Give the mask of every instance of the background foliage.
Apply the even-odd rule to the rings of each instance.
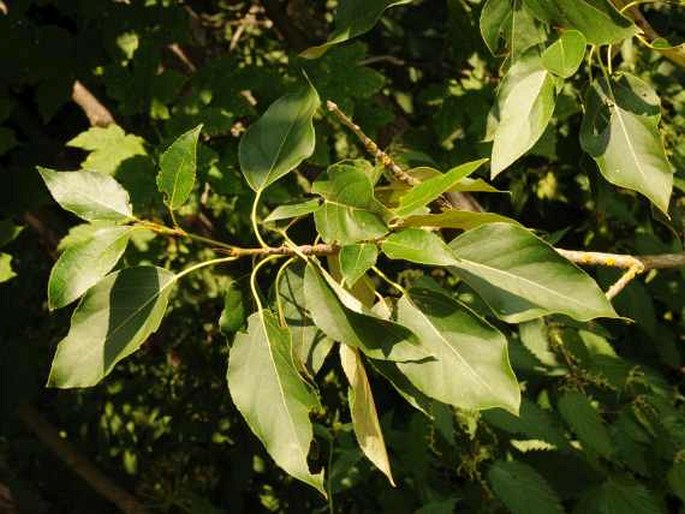
[[[634,281],[612,302],[618,314],[635,322],[559,310],[552,316],[500,320],[482,300],[476,284],[418,264],[384,258],[384,269],[403,286],[426,274],[502,331],[522,394],[519,417],[502,409],[464,410],[433,402],[427,415],[409,405],[383,377],[390,370],[366,365],[397,488],[363,456],[352,429],[346,378],[351,372],[336,354],[312,356],[322,403],[312,413],[315,441],[307,460],[313,475],[325,468],[328,498],[279,469],[246,424],[226,390],[226,358],[254,304],[248,291],[249,259],[190,275],[170,293],[168,313],[159,330],[93,389],[44,389],[56,343],[68,333],[70,308],[49,312],[77,298],[50,294],[46,286],[55,258],[87,237],[77,218],[56,206],[35,167],[88,170],[114,178],[129,191],[132,211],[145,219],[170,221],[165,203],[187,231],[246,247],[258,245],[249,224],[255,189],[273,182],[261,199],[260,217],[308,192],[327,167],[343,159],[369,158],[357,140],[335,117],[310,109],[315,135],[302,122],[306,161],[284,179],[259,176],[260,158],[246,158],[241,144],[259,135],[258,117],[286,93],[334,101],[405,169],[426,167],[444,170],[489,156],[491,165],[473,170],[471,188],[507,191],[477,194],[487,211],[514,218],[554,245],[638,255],[682,252],[685,175],[685,70],[649,47],[680,43],[685,35],[684,7],[663,2],[639,7],[662,39],[646,44],[631,36],[638,30],[611,10],[615,22],[587,26],[593,18],[573,10],[605,4],[592,0],[565,2],[552,14],[538,1],[421,0],[398,2],[337,2],[63,1],[24,0],[0,5],[0,243],[0,477],[21,512],[107,512],[116,510],[27,431],[34,406],[59,429],[59,433],[151,511],[205,513],[232,512],[514,512],[641,513],[682,512],[685,499],[685,422],[682,361],[685,305],[685,284],[681,270],[653,271]],[[192,241],[118,228],[112,239],[131,238],[119,268],[148,264],[179,270],[215,254]],[[629,140],[610,153],[597,140],[602,128],[623,119],[635,124],[644,156],[661,180],[629,182],[611,175],[616,163],[631,157]],[[157,169],[180,159],[168,146],[180,136],[197,147],[197,175],[180,189]],[[88,118],[71,97],[76,79],[106,105],[116,121]],[[589,61],[581,39],[612,51],[613,72],[630,72],[614,82],[602,79],[607,50]],[[459,238],[461,256],[485,241],[503,242],[493,225],[484,225],[475,241]],[[291,228],[292,239],[312,242],[316,232],[310,219]],[[328,188],[315,189],[334,209],[336,167],[328,168]],[[591,271],[605,290],[619,277],[610,267]],[[277,271],[268,267],[259,284],[267,291]],[[621,90],[643,92],[639,106]],[[285,277],[295,291],[300,274]],[[379,280],[375,285],[385,294],[392,290]],[[377,209],[372,196],[361,208]],[[528,53],[532,49],[547,48],[542,57]],[[317,91],[302,93],[307,80]],[[393,257],[389,241],[382,250]]]

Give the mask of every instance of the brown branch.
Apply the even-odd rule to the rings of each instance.
[[[364,133],[362,129],[356,124],[344,113],[340,109],[335,102],[328,100],[326,103],[328,110],[334,114],[342,124],[349,128],[364,145],[365,149],[379,161],[384,167],[390,171],[396,180],[409,186],[414,187],[422,182],[403,170],[387,153],[380,149],[376,143]],[[451,203],[446,197],[441,195],[435,202],[438,207],[444,211],[454,208]]]
[[[663,39],[652,26],[636,5],[629,6],[633,0],[611,0],[615,7],[632,19],[641,31],[649,44],[658,39]],[[670,48],[652,48],[663,55],[674,63],[685,69],[685,45],[682,44],[678,46]]]
[[[653,269],[673,269],[685,267],[685,253],[636,256],[624,254],[620,254],[596,252],[589,252],[561,249],[556,249],[557,252],[569,260],[577,264],[585,265],[615,267],[625,269],[637,267],[645,271]]]
[[[105,127],[115,122],[111,112],[78,80],[73,84],[72,100],[83,110],[92,126]]]
[[[99,494],[117,506],[120,511],[127,514],[144,514],[146,511],[142,504],[132,495],[117,485],[66,440],[60,436],[58,429],[54,426],[37,410],[28,404],[24,404],[17,410],[18,418],[36,435],[38,439],[57,455],[65,464],[80,476]]]

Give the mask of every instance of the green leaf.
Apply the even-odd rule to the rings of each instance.
[[[24,227],[20,226],[14,224],[10,218],[5,220],[0,220],[0,247],[3,247],[11,242],[22,232]]]
[[[631,21],[620,14],[608,0],[556,0],[552,3],[548,0],[523,0],[526,7],[538,18],[550,24],[578,30],[584,35],[588,43],[595,45],[604,45],[614,43],[624,39],[629,38],[636,34],[637,30]]]
[[[595,282],[582,270],[561,256],[548,244],[525,229],[512,224],[492,223],[471,230],[463,234],[450,243],[450,247],[458,258],[458,262],[455,266],[455,272],[479,294],[500,318],[511,323],[519,323],[553,313],[561,313],[582,321],[600,317],[617,317],[613,308]]]
[[[391,7],[411,3],[412,0],[342,0],[339,4],[335,17],[335,29],[329,37],[327,42],[321,45],[311,47],[300,53],[300,56],[310,59],[315,59],[320,57],[332,46],[349,40],[365,33],[372,29],[376,24],[385,10]]]
[[[403,372],[399,370],[397,363],[389,361],[371,360],[372,365],[376,371],[386,378],[395,389],[408,403],[428,417],[433,419],[433,415],[431,412],[434,401],[412,384]]]
[[[0,253],[0,283],[6,282],[16,276],[16,274],[13,270],[11,265],[12,257],[11,255],[4,253]]]
[[[677,461],[673,465],[668,472],[667,477],[668,484],[670,485],[671,489],[681,500],[685,502],[685,462]]]
[[[48,284],[48,305],[50,310],[62,308],[80,297],[89,289],[101,280],[116,264],[124,252],[134,228],[130,226],[108,226],[88,225],[90,229],[86,237],[74,244],[67,247],[52,268]]]
[[[305,159],[313,154],[315,143],[315,134],[313,124],[313,117],[320,104],[319,97],[313,86],[308,83],[305,87],[294,93],[283,96],[271,105],[261,117],[247,129],[239,144],[239,160],[241,169],[250,187],[256,191],[261,191],[294,169]]]
[[[572,391],[564,394],[558,401],[558,408],[560,413],[575,433],[584,447],[593,451],[605,457],[609,457],[613,452],[612,442],[608,431],[601,417],[595,408],[591,405],[590,401],[583,393]]]
[[[468,176],[481,166],[488,159],[482,159],[477,161],[467,163],[457,166],[446,173],[426,180],[411,188],[408,193],[401,197],[399,205],[393,212],[398,216],[403,217],[412,213],[418,209],[427,205],[434,200],[457,185],[462,179]]]
[[[494,492],[506,506],[512,514],[563,514],[564,510],[557,494],[540,474],[529,465],[516,461],[505,462],[500,460],[492,465],[488,473],[488,478]]]
[[[302,216],[315,212],[320,207],[320,201],[317,199],[311,199],[303,202],[292,204],[282,205],[273,210],[263,221],[265,223],[270,223]]]
[[[245,322],[246,316],[244,301],[242,292],[237,282],[233,281],[229,283],[224,294],[224,306],[219,321],[220,330],[225,334],[231,334],[240,330],[243,326]]]
[[[402,362],[397,364],[400,371],[420,390],[427,395],[442,402],[464,409],[483,409],[499,407],[517,414],[520,402],[520,393],[517,381],[509,363],[506,338],[496,329],[480,318],[463,304],[436,290],[419,287],[414,287],[399,301],[397,318],[400,323],[413,331],[432,358],[422,362]]]
[[[631,75],[624,74],[617,80],[598,79],[593,82],[585,98],[586,109],[581,128],[580,138],[583,149],[595,159],[602,174],[612,184],[637,191],[645,196],[663,212],[667,214],[673,183],[673,174],[665,152],[662,139],[658,128],[660,117],[660,100],[648,84]]]
[[[568,30],[563,32],[558,40],[545,50],[542,56],[542,63],[545,68],[552,73],[561,77],[566,78],[570,77],[576,72],[584,57],[586,48],[586,40],[581,32],[574,30]]]
[[[62,388],[84,387],[93,386],[111,372],[116,363],[137,350],[158,327],[166,310],[169,296],[176,279],[174,274],[164,269],[150,266],[143,266],[126,269],[110,274],[87,292],[74,312],[68,334],[58,345],[48,380],[48,386]]]
[[[396,361],[411,360],[419,360],[430,356],[418,343],[413,333],[401,325],[378,317],[369,310],[364,308],[358,300],[337,284],[322,270],[316,268],[311,262],[305,269],[304,288],[308,309],[314,322],[326,335],[334,340],[359,349],[371,358]]]
[[[456,505],[459,499],[454,498],[452,499],[433,501],[424,505],[420,508],[413,513],[415,514],[453,514]]]
[[[323,473],[313,474],[308,470],[307,457],[313,436],[313,431],[308,412],[320,405],[318,399],[300,376],[292,358],[290,333],[286,328],[280,327],[275,315],[268,310],[249,316],[247,332],[238,333],[230,351],[227,375],[228,388],[234,403],[255,435],[259,438],[274,461],[290,475],[314,487],[325,494],[323,484]]]
[[[354,430],[357,440],[362,450],[369,460],[386,475],[391,485],[395,486],[391,471],[390,464],[373,397],[370,384],[360,355],[357,350],[342,344],[340,348],[340,358],[342,367],[350,385],[348,394],[350,411]]]
[[[642,514],[662,514],[667,511],[658,503],[650,492],[641,484],[629,479],[621,477],[611,477],[601,485],[587,490],[574,509],[574,514],[612,514],[619,513]]]
[[[125,133],[122,128],[115,124],[111,124],[106,127],[92,127],[69,141],[67,146],[83,149],[90,152],[88,156],[81,164],[82,168],[113,176],[124,161],[131,159],[137,156],[147,156],[143,139],[137,136]]]
[[[198,125],[177,138],[160,157],[160,171],[157,177],[157,184],[159,191],[165,194],[165,201],[170,210],[176,210],[186,202],[194,186],[197,166],[197,147],[202,125]]]
[[[97,172],[87,171],[58,172],[46,168],[38,167],[39,172],[52,196],[60,206],[87,221],[130,221],[132,217],[132,209],[127,191],[113,178]]]
[[[378,255],[378,250],[376,244],[356,244],[342,247],[338,257],[342,276],[346,284],[353,286],[371,267],[375,265]]]
[[[278,284],[278,293],[286,323],[292,335],[292,350],[296,363],[304,373],[312,377],[317,374],[334,343],[315,325],[306,308],[307,303],[304,288],[304,266],[300,263],[287,268]]]
[[[455,265],[457,260],[454,254],[444,241],[435,233],[415,228],[406,228],[393,233],[381,243],[381,249],[390,259],[401,259],[421,264],[439,266],[446,266]]]
[[[506,35],[507,27],[511,22],[513,8],[511,0],[487,0],[482,9],[479,23],[481,34],[486,45],[493,55],[496,55],[499,48],[499,40]]]
[[[535,55],[530,55],[515,62],[508,71],[498,93],[497,103],[498,123],[495,131],[492,152],[491,175],[493,179],[534,146],[543,134],[552,117],[556,100],[554,79],[542,64],[541,58]]]
[[[508,223],[516,225],[521,225],[515,220],[502,215],[490,212],[475,212],[467,211],[451,210],[446,212],[435,214],[416,215],[408,217],[401,221],[401,226],[406,227],[432,227],[469,230],[485,224],[497,222]]]
[[[332,166],[327,171],[326,178],[318,180],[313,184],[312,192],[320,195],[325,199],[324,203],[314,214],[317,231],[325,242],[346,245],[379,238],[389,231],[381,216],[384,212],[384,206],[374,198],[373,186],[369,177],[372,167],[367,161],[357,160],[355,161],[343,161]]]

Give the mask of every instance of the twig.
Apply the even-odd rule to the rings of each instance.
[[[73,85],[72,100],[79,105],[86,115],[91,125],[94,126],[105,127],[115,122],[114,118],[110,112],[78,79]]]
[[[641,266],[634,266],[636,267],[629,268],[609,289],[605,294],[608,299],[613,299],[617,295],[639,274],[645,269]]]
[[[183,64],[187,69],[189,73],[193,74],[197,72],[197,68],[187,54],[183,49],[178,43],[172,43],[167,47],[171,53],[173,53]]]
[[[629,269],[635,267],[641,268],[641,272],[653,269],[673,269],[685,267],[685,253],[636,256],[624,254],[619,254],[596,252],[588,252],[562,249],[556,248],[558,253],[576,264],[585,265],[616,267],[625,269]]]
[[[128,514],[143,514],[147,511],[136,498],[113,482],[65,439],[61,437],[58,430],[37,410],[28,404],[24,404],[17,410],[18,418],[36,435],[38,439],[57,455],[65,464],[84,479],[95,491],[118,507],[121,512]]]
[[[340,109],[336,103],[329,100],[326,103],[328,110],[334,114],[342,124],[349,128],[364,145],[366,150],[372,155],[386,168],[390,171],[395,179],[411,187],[418,185],[421,181],[410,175],[401,168],[387,153],[380,149],[376,143],[364,133],[362,129],[356,124],[344,113]],[[442,211],[451,210],[453,207],[449,200],[441,195],[435,202]]]

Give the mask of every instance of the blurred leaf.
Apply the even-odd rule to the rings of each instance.
[[[224,334],[231,334],[236,332],[242,328],[245,322],[246,316],[243,294],[236,282],[231,282],[226,288],[224,295],[224,306],[219,319],[219,327]]]
[[[0,283],[6,282],[16,276],[16,273],[12,269],[11,263],[12,259],[12,256],[8,254],[0,252]]]
[[[329,37],[327,42],[321,45],[311,47],[300,53],[304,58],[315,59],[321,57],[330,47],[361,35],[373,28],[385,10],[391,7],[411,3],[412,0],[341,0],[335,15],[335,29]]]
[[[262,442],[268,452],[278,465],[291,475],[315,488],[324,494],[323,473],[313,474],[308,469],[307,458],[313,434],[308,412],[319,406],[319,400],[300,377],[292,359],[290,334],[288,330],[279,326],[276,317],[269,311],[263,311],[249,316],[247,331],[237,334],[230,352],[227,376],[228,387],[233,401],[254,433]]]
[[[392,485],[395,486],[391,471],[390,464],[373,397],[370,384],[360,355],[357,350],[341,343],[340,348],[340,358],[341,364],[350,386],[348,395],[350,412],[355,433],[358,442],[362,450],[369,460],[384,473]]]
[[[319,96],[311,84],[307,85],[296,92],[284,96],[274,102],[260,118],[250,126],[239,143],[239,159],[241,169],[250,187],[256,191],[261,191],[291,171],[314,152],[315,136],[312,119],[319,106]]]
[[[620,513],[643,514],[661,514],[665,511],[656,501],[648,490],[641,484],[629,479],[612,477],[601,485],[586,491],[574,509],[574,514],[607,514]]]
[[[562,514],[564,510],[556,493],[541,475],[530,466],[521,462],[515,461],[504,462],[500,460],[494,463],[488,473],[488,479],[495,493],[506,506],[512,514],[528,514],[533,512],[537,514]]]
[[[58,172],[45,168],[38,167],[39,172],[52,196],[60,206],[87,221],[107,220],[112,221],[129,221],[132,217],[132,210],[128,193],[117,181],[107,175],[98,172],[86,171]]]
[[[143,266],[125,269],[109,275],[88,291],[74,312],[69,333],[58,345],[48,380],[48,386],[62,388],[86,387],[95,385],[111,372],[116,363],[136,351],[159,326],[164,315],[172,288],[176,281],[175,275],[165,269],[149,266]]]
[[[118,262],[125,250],[134,227],[128,226],[110,226],[88,225],[90,229],[85,237],[78,242],[66,248],[52,268],[48,284],[48,305],[50,310],[62,308],[80,297],[89,289],[100,281]]]
[[[197,144],[202,125],[200,125],[178,137],[160,157],[160,171],[157,177],[157,185],[160,191],[165,194],[165,201],[171,211],[177,209],[186,202],[194,186],[197,163]]]

